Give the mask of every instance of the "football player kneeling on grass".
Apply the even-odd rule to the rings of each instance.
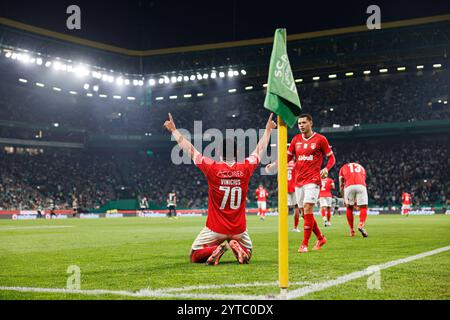
[[[205,227],[196,238],[191,248],[190,261],[196,263],[206,263],[210,265],[217,265],[225,251],[230,247],[240,264],[249,263],[252,251],[252,243],[246,228],[246,201],[249,181],[254,171],[260,163],[260,159],[269,142],[272,129],[276,128],[276,124],[272,120],[272,113],[267,122],[265,131],[256,148],[249,157],[242,162],[237,162],[237,140],[223,139],[221,149],[221,161],[217,162],[210,158],[205,157],[177,130],[170,112],[169,119],[165,122],[164,126],[174,137],[181,148],[193,159],[195,164],[204,174],[208,183],[208,215]]]

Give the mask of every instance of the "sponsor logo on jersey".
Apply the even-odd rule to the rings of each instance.
[[[302,155],[298,157],[298,161],[313,161],[314,157],[313,155],[305,156],[306,155]]]
[[[239,171],[231,171],[226,170],[222,171],[219,171],[217,174],[218,177],[221,178],[240,178],[244,176],[244,174],[243,172],[238,170]]]

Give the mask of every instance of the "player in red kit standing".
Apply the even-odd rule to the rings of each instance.
[[[403,192],[402,195],[402,202],[401,215],[409,216],[409,212],[411,208],[412,204],[412,198],[410,194],[405,192]]]
[[[204,157],[177,129],[170,113],[169,118],[163,125],[172,134],[181,148],[193,159],[195,164],[203,173],[207,179],[208,185],[208,215],[205,227],[195,239],[190,252],[190,261],[197,263],[206,263],[210,265],[217,265],[222,255],[228,248],[228,244],[240,264],[249,263],[252,252],[252,243],[247,231],[246,220],[246,201],[249,181],[254,171],[260,163],[260,158],[269,143],[271,131],[277,126],[272,120],[272,113],[267,122],[265,131],[256,148],[243,162],[237,162],[237,145],[236,140],[224,139],[221,148],[221,161],[217,162],[210,158]]]
[[[335,189],[335,185],[333,179],[327,177],[321,180],[321,185],[319,197],[319,201],[321,210],[322,217],[324,221],[324,226],[326,227],[331,226],[330,220],[331,218],[332,196],[332,195],[331,191]]]
[[[258,209],[258,216],[259,214],[261,220],[264,220],[267,206],[266,204],[267,198],[269,195],[267,191],[263,186],[261,183],[258,188],[256,190],[256,194]]]
[[[289,146],[288,153],[288,162],[295,158],[296,160],[296,185],[295,190],[297,203],[301,210],[303,207],[304,217],[304,234],[302,243],[298,251],[300,253],[304,253],[308,252],[308,243],[313,231],[318,240],[312,250],[319,250],[328,241],[321,232],[314,218],[313,210],[314,204],[318,201],[321,183],[321,178],[325,178],[335,163],[335,158],[327,139],[322,135],[312,130],[313,124],[312,116],[308,114],[301,114],[298,120],[298,124],[301,134],[296,135],[292,140]],[[328,157],[328,162],[326,168],[321,169],[324,156]],[[267,165],[269,172],[275,163]]]
[[[358,229],[361,233],[363,237],[369,237],[365,229],[365,222],[367,217],[368,197],[366,185],[366,171],[359,163],[347,163],[342,166],[339,172],[339,179],[341,194],[343,191],[344,200],[346,207],[346,213],[347,219],[350,229],[350,237],[355,235],[353,224],[354,220],[353,211],[356,204],[360,210],[360,215]]]
[[[292,231],[295,232],[301,232],[298,228],[300,214],[300,210],[297,204],[295,193],[295,163],[294,159],[291,159],[288,164],[288,173],[287,177],[288,181],[288,208],[294,208],[294,227]]]

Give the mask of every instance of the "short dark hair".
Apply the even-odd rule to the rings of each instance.
[[[221,155],[224,160],[236,160],[237,156],[237,143],[236,138],[232,139],[230,139],[224,138],[222,142],[221,151]]]
[[[312,122],[313,120],[312,116],[308,113],[303,113],[305,114],[301,114],[299,117],[299,119],[302,118],[306,118],[310,121]]]

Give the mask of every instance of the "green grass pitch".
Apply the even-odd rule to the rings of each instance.
[[[81,290],[98,289],[136,291],[146,288],[155,289],[204,285],[219,285],[277,281],[278,276],[277,217],[268,217],[265,222],[252,215],[248,220],[248,228],[254,244],[253,257],[249,265],[238,265],[231,251],[225,253],[219,265],[214,267],[189,263],[188,256],[192,242],[205,223],[205,218],[187,217],[174,220],[163,218],[134,218],[87,220],[80,219],[25,221],[0,220],[0,287],[65,288],[68,275],[67,267],[75,264],[81,268]],[[349,238],[345,216],[333,216],[333,227],[323,228],[321,218],[315,217],[329,241],[322,251],[311,251],[307,254],[298,254],[297,250],[303,233],[289,233],[289,278],[291,282],[304,282],[315,283],[328,280],[375,265],[433,250],[450,245],[450,216],[368,216],[367,227],[369,238],[363,239],[358,232],[355,238]],[[367,277],[306,295],[301,299],[450,299],[450,250],[438,254],[389,268],[381,271],[381,289],[367,289]],[[10,291],[0,290],[0,299],[137,299],[133,297],[113,295],[93,295]],[[267,295],[278,293],[278,288],[274,285],[254,287],[232,287],[192,290],[188,293]],[[309,249],[314,245],[315,239],[313,234]],[[291,289],[300,288],[294,284]],[[62,228],[42,228],[49,226]],[[290,216],[290,228],[293,220]]]

